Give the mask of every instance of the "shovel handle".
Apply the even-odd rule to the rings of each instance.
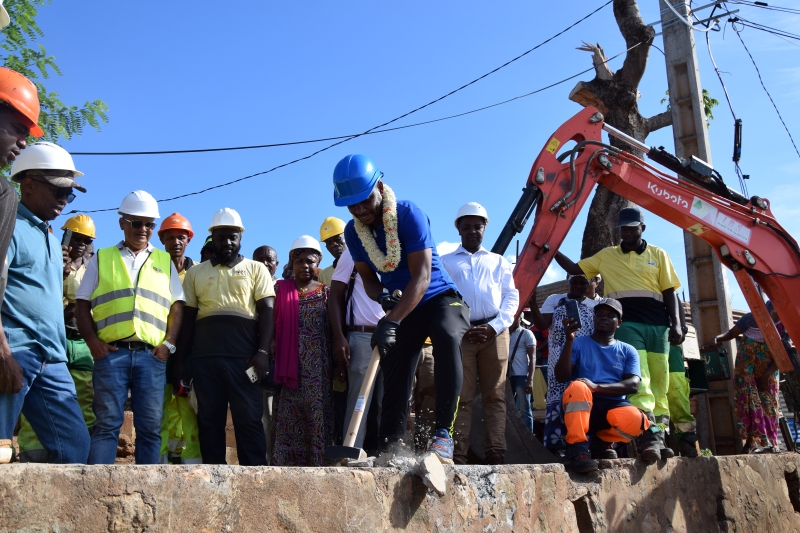
[[[367,400],[371,393],[380,362],[380,355],[377,347],[375,347],[372,354],[365,376],[363,380],[357,401],[351,418],[343,445],[347,447],[353,447],[358,433],[366,406]]]

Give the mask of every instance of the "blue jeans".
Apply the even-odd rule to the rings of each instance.
[[[530,431],[533,431],[533,421],[530,397],[526,392],[527,380],[527,376],[508,376],[514,396],[516,401],[516,405],[520,412],[524,422]]]
[[[42,444],[49,454],[49,463],[85,463],[89,452],[89,434],[82,415],[73,381],[65,363],[45,363],[45,357],[37,351],[21,350],[12,354],[22,370],[23,387],[16,395],[0,394],[0,439],[11,439],[20,411],[24,414]]]
[[[115,352],[109,352],[107,356],[94,362],[94,395],[93,406],[96,418],[92,433],[88,464],[113,464],[115,460],[120,429],[124,421],[124,407],[130,388],[135,432],[135,464],[159,464],[161,437],[161,423],[163,407],[163,393],[166,383],[166,362],[159,360],[148,350],[131,350],[120,348]]]

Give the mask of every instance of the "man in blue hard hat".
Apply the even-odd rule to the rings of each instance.
[[[431,338],[434,359],[436,398],[436,428],[429,448],[444,462],[453,462],[453,428],[462,382],[461,341],[469,326],[469,310],[446,271],[441,266],[427,216],[413,202],[396,199],[390,187],[381,181],[383,175],[367,156],[350,154],[336,165],[333,176],[335,205],[347,207],[354,218],[345,227],[345,240],[369,297],[379,302],[387,313],[379,322],[371,338],[371,345],[379,350],[384,378],[384,390],[380,427],[380,440],[383,453],[402,449],[401,439],[405,434],[408,405],[419,355],[427,337]],[[403,292],[399,298],[392,295],[397,289]]]

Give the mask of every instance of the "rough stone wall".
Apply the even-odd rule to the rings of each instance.
[[[366,531],[445,532],[514,532],[529,531],[582,533],[595,532],[766,532],[800,531],[800,455],[783,454],[774,456],[748,456],[670,460],[647,467],[631,460],[603,461],[605,467],[594,479],[570,474],[560,465],[465,466],[447,468],[448,480],[447,494],[440,499],[427,490],[417,476],[396,469],[286,468],[219,466],[91,466],[9,465],[0,467],[0,531],[29,532],[232,532],[268,531],[297,533]]]

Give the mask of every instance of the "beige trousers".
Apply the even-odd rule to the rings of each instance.
[[[463,382],[454,429],[455,448],[454,459],[457,464],[465,464],[469,447],[469,438],[473,403],[479,380],[483,404],[485,428],[485,454],[496,453],[504,455],[506,450],[505,433],[506,412],[505,399],[505,386],[509,347],[509,335],[507,329],[491,341],[480,344],[473,344],[465,340],[462,341]]]

